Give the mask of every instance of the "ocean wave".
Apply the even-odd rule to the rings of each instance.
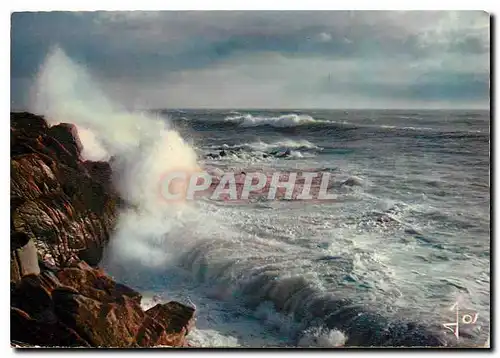
[[[254,142],[231,145],[226,144],[218,145],[211,145],[206,147],[207,149],[214,150],[224,150],[231,149],[236,150],[241,149],[248,150],[263,151],[289,149],[301,150],[302,149],[309,149],[313,150],[322,149],[322,148],[314,144],[309,141],[304,139],[300,140],[285,139],[279,141],[267,143],[262,141],[258,141]]]
[[[231,242],[207,241],[198,245],[180,258],[182,266],[203,282],[211,282],[215,285],[223,285],[233,298],[243,300],[249,307],[253,306],[258,316],[262,316],[262,304],[266,301],[268,306],[281,315],[278,321],[287,322],[287,317],[294,317],[287,325],[293,321],[297,328],[292,335],[299,346],[422,346],[445,346],[450,344],[437,328],[395,317],[388,317],[372,308],[359,305],[342,295],[323,291],[315,281],[314,277],[303,275],[284,274],[283,264],[292,265],[294,261],[279,256],[258,258],[250,256],[246,259],[228,259],[215,262],[209,259],[213,257],[213,249],[222,250],[228,255],[231,251]],[[347,274],[349,270],[349,259],[344,257],[329,263],[334,266],[338,276]],[[263,319],[275,321],[277,316],[265,314]]]
[[[293,127],[310,124],[319,123],[325,122],[326,121],[317,120],[310,116],[305,114],[295,114],[287,114],[274,117],[254,116],[249,114],[230,116],[225,117],[224,120],[225,122],[236,123],[243,127],[268,126],[276,127],[280,128],[287,127]]]
[[[266,127],[278,131],[283,131],[292,130],[299,127],[305,130],[315,132],[330,129],[337,131],[365,130],[370,130],[383,133],[394,132],[398,135],[414,135],[411,133],[423,133],[430,136],[461,137],[489,137],[489,131],[454,128],[448,128],[424,126],[406,126],[402,124],[379,124],[367,123],[362,121],[336,120],[334,118],[324,119],[319,119],[307,114],[298,114],[292,113],[274,116],[263,115],[256,115],[248,113],[235,113],[225,113],[225,117],[216,116],[184,117],[173,119],[189,122],[195,126],[200,125],[203,127],[231,127],[246,128],[250,129],[255,128]]]
[[[223,150],[218,153],[210,153],[206,154],[205,158],[209,160],[219,160],[239,162],[255,163],[265,161],[280,159],[286,159],[293,160],[291,159],[313,158],[316,154],[304,152],[296,150],[286,151],[279,151],[270,154],[263,152],[255,151],[257,152],[237,151],[227,151]]]
[[[306,140],[300,140],[284,139],[282,140],[268,143],[261,141],[230,145],[225,143],[220,145],[210,145],[199,149],[207,159],[225,160],[248,161],[254,162],[257,161],[275,159],[279,158],[292,159],[309,158],[315,156],[317,152],[324,149]]]

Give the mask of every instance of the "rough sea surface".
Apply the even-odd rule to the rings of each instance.
[[[204,215],[170,233],[169,244],[176,248],[172,264],[157,272],[136,268],[135,280],[128,277],[129,283],[142,290],[147,298],[157,294],[160,300],[175,299],[196,305],[198,320],[189,340],[196,346],[290,347],[299,346],[333,347],[338,345],[359,346],[424,346],[447,345],[484,346],[488,338],[490,309],[490,113],[485,111],[377,110],[285,110],[169,110],[160,112],[197,152],[201,167],[222,172],[325,171],[331,173],[331,190],[338,198],[330,203],[287,200],[269,200],[264,196],[242,204],[206,199],[192,203]],[[456,322],[457,306],[459,322],[458,338],[442,324]],[[342,185],[350,177],[356,185]]]

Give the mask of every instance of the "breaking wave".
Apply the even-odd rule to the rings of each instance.
[[[243,127],[269,126],[281,128],[286,127],[294,127],[304,125],[319,123],[324,122],[315,119],[309,115],[301,114],[287,114],[276,117],[266,117],[254,116],[250,114],[245,114],[243,115],[228,116],[223,120],[226,122],[236,123]]]
[[[284,139],[282,140],[269,143],[261,141],[230,145],[225,143],[220,145],[211,145],[200,148],[206,159],[245,161],[256,162],[264,160],[280,159],[297,159],[314,157],[319,152],[324,149],[306,140],[298,140]]]
[[[243,149],[248,150],[267,151],[272,150],[295,149],[293,150],[312,149],[317,150],[321,148],[307,140],[297,140],[285,139],[279,141],[268,143],[262,141],[258,141],[249,143],[238,144],[232,145],[225,144],[219,145],[213,145],[206,147],[209,149],[216,149],[220,150],[225,149]]]
[[[325,118],[316,118],[308,114],[302,113],[298,114],[294,113],[274,115],[267,113],[258,114],[232,112],[223,117],[217,115],[209,114],[186,114],[181,117],[175,117],[171,119],[174,121],[184,121],[188,122],[196,128],[209,128],[220,129],[224,127],[232,127],[252,129],[265,128],[278,132],[287,132],[299,128],[308,132],[323,132],[324,130],[343,131],[358,131],[365,132],[369,131],[371,135],[379,134],[384,136],[389,132],[395,133],[405,136],[421,135],[451,138],[462,137],[489,137],[489,131],[458,128],[448,128],[444,131],[439,127],[394,125],[373,123],[365,119],[350,120],[333,117]],[[170,113],[168,110],[164,113]]]

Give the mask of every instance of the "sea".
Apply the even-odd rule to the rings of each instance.
[[[114,271],[117,277],[142,292],[144,309],[172,299],[196,307],[196,327],[187,335],[190,345],[196,347],[265,347],[450,346],[484,347],[489,344],[490,314],[490,112],[477,110],[182,110],[153,110],[194,149],[200,168],[221,173],[318,171],[330,173],[330,187],[337,199],[326,201],[258,197],[246,202],[206,198],[189,203],[201,216],[185,221],[179,216],[176,227],[164,235],[166,241],[155,241],[151,244],[169,258],[168,263],[154,269],[145,264]]]

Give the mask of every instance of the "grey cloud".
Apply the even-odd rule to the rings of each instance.
[[[319,91],[332,93],[347,92],[362,94],[378,98],[406,99],[411,98],[430,101],[435,100],[484,100],[488,98],[489,94],[489,76],[472,73],[427,73],[415,81],[409,82],[403,86],[396,84],[382,81],[344,82],[325,80],[320,85]]]
[[[331,74],[344,77],[341,87],[361,96],[376,97],[386,102],[406,96],[407,100],[462,100],[468,98],[486,103],[487,97],[482,85],[485,74],[489,77],[489,16],[481,12],[336,12],[318,11],[298,12],[254,11],[236,12],[151,12],[17,13],[12,15],[12,57],[11,77],[21,83],[35,74],[50,46],[58,44],[75,60],[86,65],[102,82],[127,83],[131,86],[141,87],[142,91],[129,89],[129,93],[152,92],[145,89],[160,88],[168,84],[183,85],[181,72],[193,82],[188,86],[205,86],[201,79],[196,80],[194,76],[229,66],[227,82],[237,82],[249,76],[273,83],[274,90],[302,93],[303,98],[321,97],[340,94],[332,92],[322,81]],[[281,64],[294,69],[283,76],[275,68]],[[194,106],[207,100],[191,95]],[[400,79],[398,83],[382,83],[379,77],[389,80]],[[220,94],[214,101],[224,102],[222,87]],[[23,91],[18,88],[14,88],[13,95]],[[263,87],[251,80],[252,86]],[[189,103],[188,99],[179,102]]]

